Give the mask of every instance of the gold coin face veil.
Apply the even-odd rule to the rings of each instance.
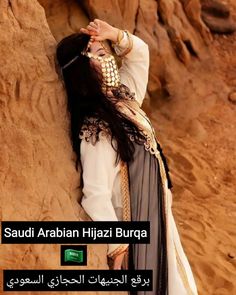
[[[109,52],[102,42],[100,42],[103,47],[108,54],[105,55],[107,56],[99,56],[88,51],[89,48],[91,43],[90,42],[85,50],[80,53],[87,56],[87,57],[95,59],[99,61],[101,66],[102,78],[102,83],[104,88],[111,87],[118,87],[120,84],[120,78],[117,64],[115,59],[113,55],[109,53]]]

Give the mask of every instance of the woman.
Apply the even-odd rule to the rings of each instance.
[[[132,269],[153,269],[153,292],[134,292],[139,295],[174,295],[197,294],[197,289],[190,266],[181,244],[171,209],[172,202],[171,183],[167,163],[150,121],[141,108],[145,94],[148,80],[149,58],[148,45],[139,38],[125,30],[120,30],[99,19],[94,19],[86,28],[82,28],[80,33],[73,34],[60,41],[57,47],[57,60],[60,66],[68,98],[68,107],[71,117],[71,137],[74,150],[77,156],[76,169],[80,161],[82,169],[83,194],[81,204],[93,221],[117,221],[121,220],[144,221],[150,221],[150,244],[109,244],[107,255],[112,264],[113,269],[127,268]],[[105,40],[110,42],[115,52],[122,60],[119,70],[116,61],[110,51],[104,44]]]

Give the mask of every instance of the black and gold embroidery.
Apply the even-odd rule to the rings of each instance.
[[[145,112],[141,109],[139,104],[134,95],[126,85],[122,84],[119,87],[111,88],[111,90],[114,96],[114,102],[119,111],[123,114],[130,120],[139,128],[145,139],[141,139],[137,136],[135,136],[129,132],[128,126],[124,125],[125,130],[126,129],[129,139],[139,144],[144,144],[145,149],[156,157],[159,161],[162,160],[165,170],[165,175],[167,179],[168,183],[168,188],[171,188],[173,186],[170,178],[168,165],[160,144],[156,136],[155,131],[150,121]],[[108,138],[112,136],[108,123],[101,119],[96,117],[87,117],[84,121],[84,123],[81,129],[79,136],[80,139],[84,139],[88,142],[89,140],[94,146],[98,140],[100,136],[104,136]]]
[[[80,131],[79,137],[80,139],[84,139],[85,141],[90,142],[91,142],[94,146],[99,139],[101,135],[105,137],[110,138],[112,134],[107,122],[97,117],[86,117],[84,121],[83,125]]]

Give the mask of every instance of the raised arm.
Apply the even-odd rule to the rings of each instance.
[[[133,46],[130,52],[122,58],[122,65],[119,70],[120,75],[122,83],[129,87],[131,91],[135,93],[135,96],[141,107],[145,95],[148,81],[149,65],[149,49],[147,44],[143,40],[133,34],[129,34],[132,39]],[[129,44],[127,33],[123,32],[124,36],[120,43],[115,45],[114,48],[117,54],[117,55],[121,55],[125,51]]]
[[[143,40],[138,37],[134,35],[129,33],[133,46],[131,50],[126,54],[123,57],[122,65],[119,71],[121,78],[121,82],[130,88],[131,91],[135,93],[135,96],[140,106],[141,106],[144,98],[147,86],[148,81],[149,63],[149,51],[148,46]],[[81,28],[81,32],[91,35],[91,40],[102,41],[107,39],[112,41],[116,52],[118,55],[122,55],[126,49],[129,45],[129,39],[126,31],[119,30],[118,28],[112,26],[106,22],[98,19],[93,20],[95,21],[90,22],[87,28]],[[123,38],[120,39],[121,33],[122,33]]]
[[[99,141],[97,141],[95,145],[82,139],[81,144],[81,161],[83,172],[83,188],[82,190],[83,194],[81,204],[84,209],[93,221],[118,221],[112,202],[112,190],[115,177],[120,166],[115,166],[116,153],[115,152],[107,138],[101,136]],[[119,247],[121,246],[128,246],[128,244],[108,244],[108,250],[107,255],[109,255]]]

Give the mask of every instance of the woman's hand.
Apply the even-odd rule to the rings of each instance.
[[[113,41],[111,42],[116,42],[119,30],[119,29],[116,28],[112,26],[106,22],[98,19],[94,19],[94,21],[92,21],[88,24],[86,28],[81,28],[80,31],[91,36],[93,40],[98,41],[102,41],[107,39]]]
[[[125,255],[125,252],[122,253],[116,256],[114,260],[113,267],[114,271],[116,268],[116,270],[121,269],[121,264],[122,266],[123,259]]]

